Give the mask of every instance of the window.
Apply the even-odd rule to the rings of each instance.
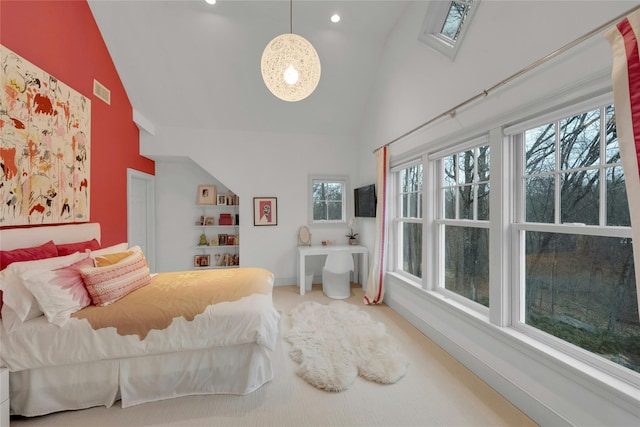
[[[479,0],[455,0],[450,2],[442,1],[431,2],[428,9],[420,39],[422,41],[434,49],[447,56],[452,60],[454,59],[474,13],[479,4]]]
[[[396,185],[396,214],[395,235],[398,242],[398,248],[396,264],[398,270],[419,278],[422,278],[422,202],[423,168],[421,163],[403,167],[394,173]]]
[[[310,222],[317,224],[324,224],[342,223],[346,222],[347,202],[346,196],[348,193],[346,177],[310,177],[311,196],[310,205]]]
[[[517,207],[520,221],[516,228],[522,251],[519,255],[521,274],[520,292],[524,296],[518,315],[520,323],[554,336],[640,372],[638,346],[640,342],[629,212],[616,132],[613,105],[607,105],[527,129],[514,138],[519,144],[519,159],[521,174],[519,188],[521,204]]]
[[[425,147],[438,147],[438,151],[423,151],[422,160],[393,166],[394,225],[392,237],[396,277],[416,286],[416,276],[427,295],[435,293],[445,297],[432,300],[448,305],[473,321],[485,321],[526,335],[529,343],[538,343],[541,351],[550,347],[618,379],[640,385],[640,334],[629,209],[615,125],[615,113],[610,94],[605,94],[503,129],[498,123],[483,137],[459,142],[438,140]]]
[[[458,295],[488,307],[489,303],[489,181],[490,164],[489,145],[483,145],[457,153],[448,155],[437,160],[437,168],[440,172],[438,195],[438,204],[440,208],[437,218],[439,249],[438,267],[440,272],[438,285]]]

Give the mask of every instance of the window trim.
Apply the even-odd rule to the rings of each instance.
[[[352,195],[351,195],[350,190],[349,177],[345,175],[308,175],[308,201],[307,205],[308,213],[308,225],[319,226],[325,226],[346,225],[350,216]],[[343,205],[342,210],[342,220],[313,220],[313,186],[315,182],[338,182],[343,184],[343,194],[342,201]]]

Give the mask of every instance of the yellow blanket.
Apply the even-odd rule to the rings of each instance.
[[[112,304],[104,307],[89,306],[73,314],[72,317],[87,320],[94,330],[110,327],[114,327],[119,335],[137,335],[143,341],[151,329],[163,329],[169,326],[174,318],[182,316],[190,322],[210,305],[226,302],[236,301],[244,297],[255,293],[267,295],[271,293],[273,284],[273,272],[259,268],[238,268],[236,269],[204,270],[160,273],[154,276],[150,284],[134,291]]]

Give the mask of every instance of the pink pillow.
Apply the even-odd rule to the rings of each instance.
[[[93,303],[98,306],[104,306],[112,303],[125,296],[131,292],[150,283],[151,279],[150,272],[142,252],[137,252],[115,264],[102,267],[81,267],[80,272]]]
[[[68,255],[77,252],[84,252],[88,249],[89,250],[96,250],[101,248],[100,243],[95,239],[86,241],[66,244],[56,244],[57,252],[59,256]]]
[[[0,270],[4,270],[9,264],[16,262],[29,261],[50,258],[58,256],[58,251],[53,241],[52,240],[37,247],[22,248],[5,251],[0,251]]]

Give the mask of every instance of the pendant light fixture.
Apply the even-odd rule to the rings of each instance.
[[[292,26],[292,0],[290,0],[290,33],[281,34],[270,41],[264,50],[261,61],[261,72],[265,84],[272,94],[282,100],[292,102],[303,100],[311,94],[317,86],[320,79],[321,69],[320,60],[316,51],[312,44],[304,38],[293,33]]]

